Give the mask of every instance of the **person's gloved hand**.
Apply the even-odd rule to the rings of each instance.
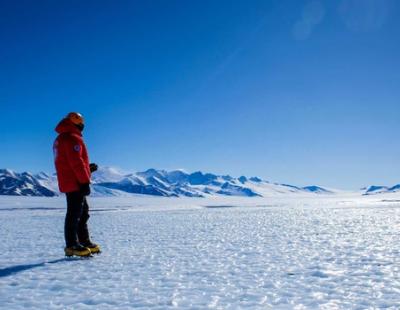
[[[98,165],[94,163],[90,163],[89,168],[90,166],[90,172],[92,173],[98,170]]]
[[[89,196],[91,192],[90,188],[90,184],[88,183],[84,183],[86,184],[81,184],[80,189],[81,194],[84,196]]]

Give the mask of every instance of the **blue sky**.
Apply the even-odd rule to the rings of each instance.
[[[0,1],[0,105],[1,109],[0,136],[3,147],[0,153],[0,166],[22,171],[54,171],[51,146],[55,137],[54,126],[69,111],[80,111],[86,119],[85,137],[92,161],[133,171],[151,168],[199,170],[235,175],[256,175],[270,180],[300,185],[318,184],[327,186],[353,189],[370,184],[394,184],[400,182],[400,145],[397,138],[400,127],[400,4],[393,0],[301,1],[278,0],[242,1],[160,1]]]

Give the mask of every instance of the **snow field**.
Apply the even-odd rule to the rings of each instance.
[[[116,309],[147,308],[158,309],[181,308],[202,309],[206,308],[229,309],[247,308],[252,309],[371,309],[381,308],[400,309],[400,204],[381,204],[371,203],[362,208],[356,204],[327,202],[326,206],[309,206],[300,202],[296,205],[284,203],[277,207],[240,207],[204,208],[205,202],[196,207],[152,208],[156,200],[150,200],[148,211],[144,204],[137,208],[129,208],[120,201],[114,201],[115,210],[112,205],[113,200],[93,200],[90,223],[93,239],[102,245],[103,253],[91,259],[64,259],[63,254],[63,229],[64,211],[61,200],[57,200],[56,208],[52,209],[55,200],[34,201],[30,204],[28,199],[21,202],[17,209],[0,207],[0,230],[5,250],[0,253],[0,308],[9,309],[35,308],[40,309]]]

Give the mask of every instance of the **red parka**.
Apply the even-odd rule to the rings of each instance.
[[[80,190],[80,184],[90,183],[90,179],[91,175],[89,165],[89,160],[86,146],[83,140],[80,130],[68,119],[63,119],[57,126],[55,130],[59,134],[54,143],[53,147],[58,183],[60,191],[64,193],[78,191]]]

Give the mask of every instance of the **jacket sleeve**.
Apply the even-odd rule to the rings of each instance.
[[[75,137],[71,137],[68,142],[66,146],[67,148],[66,153],[68,162],[74,173],[79,183],[83,184],[90,183],[90,172],[83,158],[83,149],[85,146],[82,140]]]

